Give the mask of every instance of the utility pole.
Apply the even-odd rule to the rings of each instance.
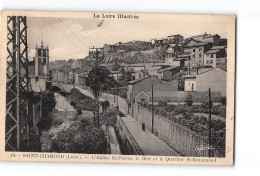
[[[154,102],[153,98],[154,100],[154,96],[153,93],[154,95],[153,87],[153,83],[152,86],[152,134],[154,130],[154,105],[153,100]]]
[[[89,56],[93,58],[95,58],[95,67],[94,72],[95,76],[94,81],[94,91],[93,89],[95,102],[94,111],[94,126],[98,127],[98,129],[100,125],[99,112],[99,89],[97,73],[99,59],[103,57],[104,55],[103,50],[104,52],[103,48],[95,48],[94,45],[92,49],[91,47],[89,50]]]
[[[208,156],[211,157],[211,110],[212,106],[211,97],[211,91],[209,87],[209,101],[208,99],[209,103],[209,114],[208,127],[208,131],[209,129],[208,134],[208,148],[209,146],[208,152]]]
[[[117,111],[119,111],[119,106],[118,101],[119,97],[118,99],[119,94],[118,96],[119,92],[119,88],[117,84]]]

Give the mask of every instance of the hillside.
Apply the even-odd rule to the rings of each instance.
[[[166,54],[164,49],[160,49],[156,48],[155,49],[140,51],[128,51],[120,50],[115,53],[110,53],[106,54],[104,60],[100,63],[113,63],[117,61],[117,62],[121,63],[125,63],[129,64],[138,63],[148,62],[154,60],[162,60],[163,58]]]

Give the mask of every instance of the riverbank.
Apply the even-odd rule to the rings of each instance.
[[[43,152],[79,153],[98,154],[121,154],[116,134],[113,127],[116,114],[114,109],[109,109],[104,113],[100,113],[100,117],[102,124],[106,124],[109,126],[105,130],[101,128],[94,127],[93,120],[93,112],[91,111],[94,105],[94,100],[89,96],[82,94],[82,92],[74,88],[70,93],[63,94],[57,93],[54,94],[56,103],[55,110],[50,113],[50,117],[52,122],[50,129],[41,132],[41,136],[40,139],[42,144],[41,148]]]

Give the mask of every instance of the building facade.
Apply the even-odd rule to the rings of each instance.
[[[213,43],[197,42],[193,40],[190,42],[185,46],[184,47],[184,53],[190,56],[190,67],[194,68],[195,67],[203,66],[204,64],[204,56],[205,52],[209,51],[210,49],[213,45]]]
[[[211,69],[207,69],[206,71],[196,75],[188,75],[183,77],[184,79],[184,91],[191,92],[203,92],[208,91],[209,87],[210,88],[212,92],[220,92],[221,94],[221,96],[226,96],[226,81],[227,75],[226,71],[224,71],[218,68],[213,68]]]
[[[172,44],[183,44],[183,40],[184,40],[183,36],[182,36],[179,34],[175,35],[172,35],[167,37],[168,42]]]
[[[204,65],[211,66],[214,68],[215,68],[222,64],[226,64],[227,62],[227,56],[225,48],[227,47],[224,46],[213,46],[210,50],[205,53],[204,58]]]

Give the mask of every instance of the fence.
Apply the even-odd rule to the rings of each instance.
[[[208,150],[205,148],[208,146],[208,142],[207,138],[201,136],[184,127],[157,114],[154,114],[154,134],[156,135],[174,149],[182,155],[185,156],[208,156]],[[133,109],[134,107],[133,116],[134,118],[141,123],[144,123],[146,128],[147,129],[151,131],[152,129],[152,112],[138,104],[135,103]]]
[[[208,157],[208,139],[205,137],[203,137],[192,131],[166,118],[158,114],[154,114],[154,134],[156,135],[175,150],[184,156],[193,156]],[[151,110],[147,109],[144,107],[136,103],[132,103],[132,107],[129,112],[138,122],[145,124],[146,129],[152,132],[152,114]],[[126,100],[118,96],[118,104],[127,114],[128,110],[128,105]],[[102,98],[108,101],[116,103],[116,96],[106,93],[102,93]],[[217,150],[211,150],[211,156],[219,156],[224,157],[223,153],[216,149]]]

